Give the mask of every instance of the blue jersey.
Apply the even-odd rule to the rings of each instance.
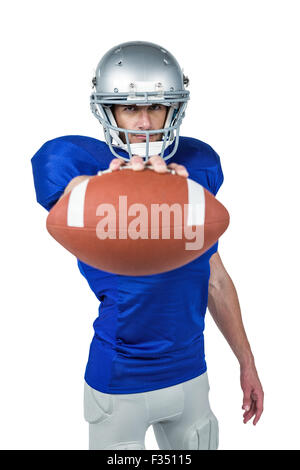
[[[171,386],[196,377],[206,371],[203,331],[208,297],[208,285],[210,274],[209,258],[218,248],[217,242],[206,253],[184,266],[165,273],[138,277],[113,274],[102,271],[77,260],[79,270],[100,302],[98,315],[94,322],[94,332],[85,373],[85,380],[92,387],[104,393],[121,394],[144,392]],[[71,179],[79,175],[94,175],[100,170],[107,169],[110,162],[114,157],[106,143],[90,137],[73,135],[56,138],[45,143],[31,159],[37,201],[49,211],[61,195]],[[215,195],[224,180],[219,155],[207,144],[194,138],[180,137],[178,149],[174,156],[166,164],[174,162],[184,165],[189,173],[189,177],[203,186]]]

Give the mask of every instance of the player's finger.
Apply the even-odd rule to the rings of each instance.
[[[144,161],[142,157],[137,155],[133,155],[131,159],[130,158],[130,163],[132,167],[132,169],[136,171],[143,170],[144,168]]]
[[[246,424],[254,415],[255,414],[256,406],[255,402],[253,401],[251,405],[249,410],[244,412],[243,418],[243,422]]]
[[[156,156],[151,156],[148,161],[152,166],[154,171],[160,172],[162,173],[167,172],[167,166],[163,158],[158,155],[154,155]]]
[[[255,417],[253,421],[253,425],[256,425],[260,418],[262,414],[263,410],[263,394],[258,394],[256,402],[256,410]]]
[[[118,170],[119,170],[121,166],[125,164],[125,162],[119,158],[115,158],[110,162],[109,169],[113,171]]]
[[[243,422],[245,423],[250,419],[250,415],[252,411],[253,403],[252,399],[251,398],[251,388],[246,388],[242,391],[244,392],[243,398],[242,409],[246,411],[244,412],[243,417]]]
[[[252,403],[251,394],[251,389],[249,388],[242,390],[244,391],[243,400],[242,409],[246,411],[249,411]]]
[[[187,169],[182,165],[176,163],[172,163],[168,165],[168,168],[176,170],[175,171],[177,175],[187,177],[189,176]]]

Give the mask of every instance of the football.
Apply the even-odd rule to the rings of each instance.
[[[229,223],[229,214],[225,207],[205,188],[193,180],[177,175],[172,171],[165,173],[158,173],[147,167],[141,171],[134,171],[127,165],[120,170],[114,171],[106,170],[80,183],[58,201],[49,212],[46,223],[47,229],[53,238],[81,261],[98,269],[112,273],[133,276],[141,276],[161,273],[178,268],[196,259],[208,250],[225,231]]]

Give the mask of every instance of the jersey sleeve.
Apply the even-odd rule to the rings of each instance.
[[[214,170],[210,172],[209,178],[210,188],[215,197],[220,188],[224,180],[224,177],[221,165],[221,163],[219,155],[211,148],[215,162],[215,164],[213,169]],[[207,251],[207,255],[210,257],[215,253],[218,251],[218,247],[219,241],[218,241]]]
[[[219,155],[212,149],[211,150],[213,154],[214,162],[214,164],[212,170],[210,171],[209,180],[210,188],[215,197],[220,188],[224,180],[224,177],[221,165],[221,163]]]
[[[38,150],[31,160],[35,190],[37,202],[43,206],[46,210],[50,210],[64,192],[65,188],[74,177],[81,175],[95,175],[101,169],[98,161],[88,152],[75,144],[62,138],[58,138],[47,142]]]

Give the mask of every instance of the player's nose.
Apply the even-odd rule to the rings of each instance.
[[[151,120],[148,111],[144,109],[141,109],[139,113],[138,126],[139,129],[144,130],[150,130],[151,128]]]

